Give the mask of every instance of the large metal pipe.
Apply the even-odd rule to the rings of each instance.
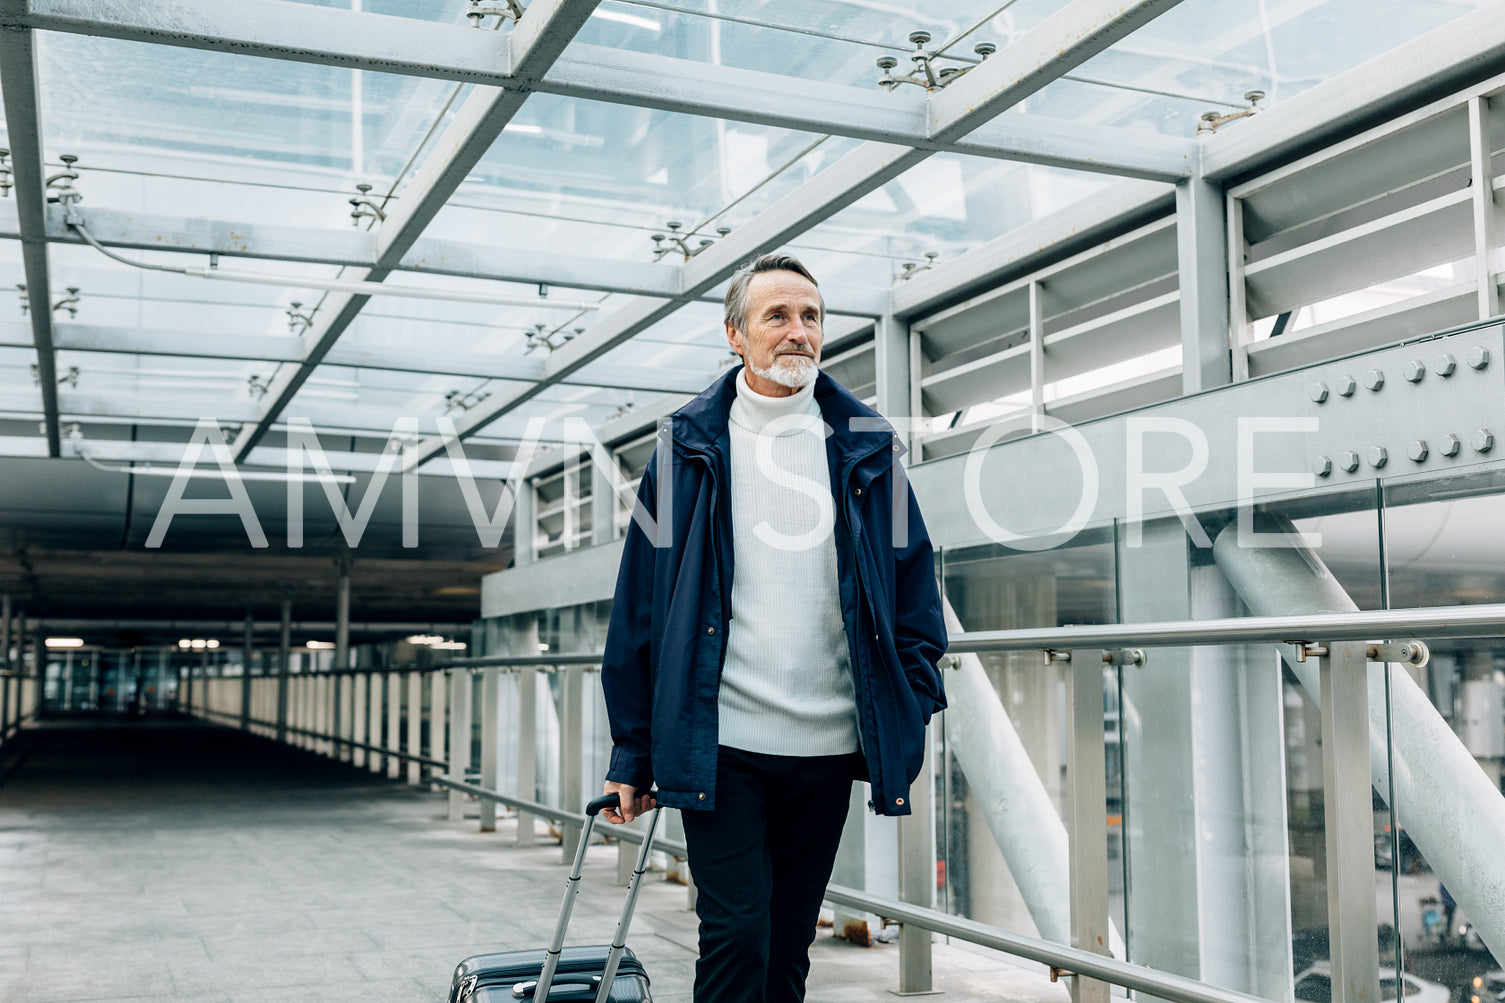
[[[1505,838],[1505,800],[1408,672],[1388,664],[1370,663],[1368,669],[1370,763],[1373,787],[1387,802],[1391,792],[1390,759],[1394,758],[1394,812],[1474,926],[1483,941],[1497,957],[1505,957]],[[1240,547],[1236,524],[1225,528],[1214,542],[1214,559],[1254,615],[1351,612],[1358,609],[1316,553],[1304,545],[1294,525],[1282,517],[1272,517],[1260,530],[1286,534],[1288,546]],[[1321,688],[1316,660],[1287,662],[1313,701],[1320,703]],[[1392,728],[1386,728],[1386,677],[1388,672]],[[1394,747],[1387,750],[1387,731]]]
[[[1064,823],[976,654],[957,654],[943,679],[949,703],[944,715],[948,746],[960,765],[983,818],[998,845],[1042,939],[1061,944],[1071,944],[1070,907],[1071,896],[1069,840]],[[949,632],[959,632],[964,628],[948,600],[943,606]],[[1117,959],[1126,957],[1120,933],[1111,928],[1110,950]]]

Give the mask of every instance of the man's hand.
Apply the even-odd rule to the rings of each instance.
[[[632,821],[637,817],[657,807],[655,798],[652,793],[639,794],[636,788],[629,785],[608,781],[604,785],[603,793],[607,794],[618,793],[621,809],[611,808],[603,810],[602,814],[611,824],[621,824]]]

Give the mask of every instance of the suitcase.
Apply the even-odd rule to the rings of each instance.
[[[550,948],[475,955],[460,962],[455,971],[448,1003],[562,1003],[566,1001],[594,1001],[598,1003],[651,1003],[648,975],[625,943],[658,820],[658,810],[651,813],[612,945],[563,948],[563,944],[581,877],[585,854],[598,812],[619,803],[616,793],[596,798],[586,807],[586,823],[581,833]]]

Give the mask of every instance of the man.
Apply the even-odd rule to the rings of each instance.
[[[602,678],[614,745],[605,790],[619,793],[623,809],[605,813],[617,825],[659,804],[680,808],[697,895],[701,947],[694,990],[697,1003],[803,1001],[809,949],[856,778],[872,783],[871,808],[882,815],[908,814],[908,789],[922,767],[927,721],[945,705],[937,663],[946,641],[931,547],[906,479],[893,477],[901,446],[889,425],[819,369],[824,306],[812,274],[792,255],[764,254],[735,277],[726,294],[725,328],[729,344],[744,362],[672,416],[664,433],[673,461],[661,469],[657,453],[640,481],[637,512],[625,541],[603,661]]]

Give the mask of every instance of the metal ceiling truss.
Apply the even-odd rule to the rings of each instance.
[[[53,349],[63,351],[295,364],[304,360],[303,339],[292,336],[264,336],[206,335],[176,331],[63,323],[56,323],[53,332]],[[323,359],[323,365],[385,371],[505,381],[534,381],[544,374],[544,361],[537,358],[491,358],[484,354],[447,356],[415,351],[395,351],[335,346]],[[575,386],[662,392],[697,393],[710,381],[712,371],[679,373],[661,367],[595,366],[563,382]],[[30,325],[20,322],[0,322],[0,347],[31,347]],[[118,375],[132,375],[126,369]]]
[[[3,93],[6,124],[16,198],[19,237],[21,241],[31,328],[44,415],[44,428],[50,457],[59,457],[61,448],[57,381],[52,325],[52,304],[45,229],[46,201],[46,177],[40,127],[37,78],[33,32],[29,30],[0,30],[0,89]],[[25,6],[20,0],[0,0],[0,19],[15,13]]]
[[[925,95],[890,95],[878,91],[584,44],[573,46],[542,74],[530,79],[530,87],[541,92],[846,137],[1170,182],[1191,174],[1197,153],[1196,141],[1120,129],[1084,129],[1073,123],[1032,118],[959,131],[936,128],[937,117]],[[319,8],[276,0],[236,0],[233,12],[220,5],[181,0],[143,4],[86,0],[32,0],[21,13],[4,20],[22,26],[506,87],[518,86],[521,67],[503,61],[474,28],[385,15]],[[1088,21],[1079,12],[1058,22],[1065,30],[1052,36],[1058,45],[1078,45],[1070,30]],[[1178,0],[1129,5],[1130,17],[1147,18]],[[1098,4],[1111,15],[1111,3]]]
[[[357,278],[378,282],[386,280],[527,99],[527,86],[541,77],[589,17],[601,0],[536,0],[509,34],[488,33],[494,46],[504,52],[512,88],[481,86],[473,90],[414,177],[405,196],[377,231],[376,263]],[[371,297],[362,295],[336,294],[325,298],[313,327],[304,334],[309,345],[302,363],[282,370],[274,380],[259,421],[234,443],[235,460],[242,462],[270,428]]]
[[[935,137],[947,141],[962,136],[1131,32],[1156,13],[1172,8],[1178,0],[1143,0],[1125,5],[1119,0],[1076,0],[1019,39],[993,65],[1006,68],[985,75],[969,86],[967,77],[957,82],[964,104],[935,121]],[[684,265],[685,295],[695,297],[730,277],[747,258],[779,246],[829,218],[927,158],[931,151],[869,141],[828,167]],[[495,396],[468,414],[459,429],[461,438],[476,432],[671,314],[679,304],[638,298],[595,325],[548,359],[545,377],[533,386]],[[444,441],[433,439],[409,453],[408,462],[423,463],[444,451]],[[1026,60],[1020,64],[1009,57],[1016,47]]]
[[[78,210],[91,234],[101,245],[129,250],[168,251],[374,269],[378,253],[377,233],[314,227],[290,227],[244,221],[181,217],[89,207]],[[400,260],[395,270],[447,276],[634,295],[680,297],[682,287],[681,266],[508,248],[504,246],[420,237]],[[887,294],[879,290],[835,285],[822,288],[830,314],[873,317],[886,310]],[[50,242],[81,244],[83,239],[64,221],[64,213],[58,206],[48,206],[46,235]],[[0,238],[20,237],[19,218],[11,203],[0,202]],[[706,294],[701,301],[720,303],[720,295]]]

